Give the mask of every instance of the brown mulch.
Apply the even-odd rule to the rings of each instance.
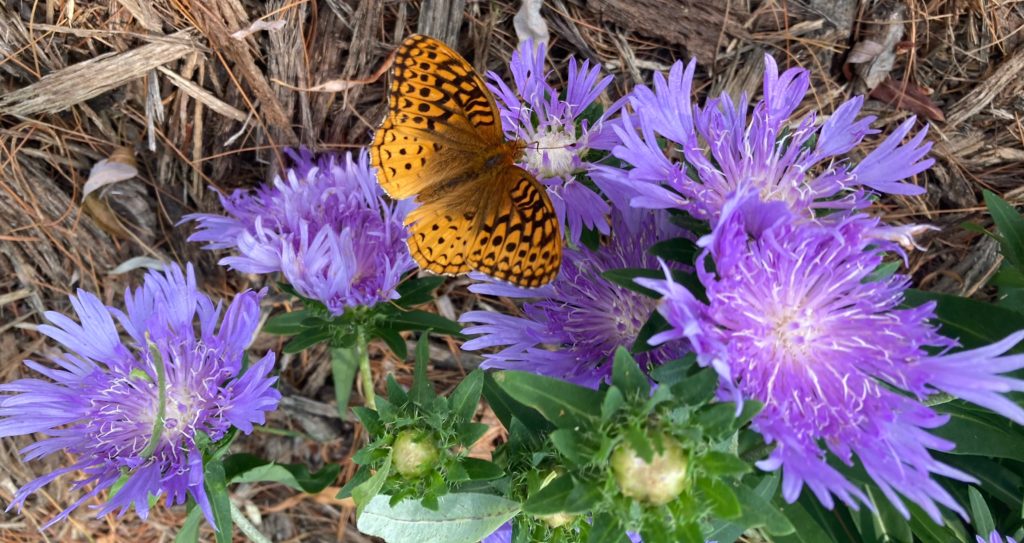
[[[212,187],[224,190],[263,183],[282,167],[282,147],[303,145],[318,151],[353,149],[366,144],[384,111],[384,80],[354,84],[339,93],[302,91],[326,82],[371,80],[399,40],[415,31],[437,36],[456,46],[478,69],[503,72],[517,40],[512,21],[520,3],[455,0],[5,0],[0,11],[0,382],[26,375],[21,360],[45,358],[50,347],[35,330],[46,310],[69,311],[67,296],[82,287],[113,304],[144,270],[110,273],[138,256],[197,263],[206,289],[223,298],[267,279],[230,273],[215,265],[219,256],[184,241],[191,228],[175,226],[184,213],[219,209]],[[888,130],[912,113],[929,125],[936,165],[915,181],[929,189],[925,196],[883,198],[882,208],[891,222],[928,222],[942,229],[923,238],[930,251],[913,254],[910,267],[922,289],[985,296],[984,285],[1001,262],[994,241],[959,225],[968,221],[988,226],[980,191],[990,189],[1015,204],[1024,201],[1024,1],[950,0],[909,1],[797,0],[704,2],[700,0],[548,0],[542,12],[551,33],[550,69],[562,78],[569,55],[591,59],[617,78],[605,99],[610,101],[678,59],[699,58],[699,94],[759,92],[764,53],[771,53],[782,66],[803,66],[813,71],[812,91],[802,109],[829,112],[855,93],[871,93],[866,112],[879,116],[878,127]],[[336,415],[325,352],[316,349],[282,359],[287,401],[269,423],[291,435],[256,434],[242,445],[284,462],[344,463],[335,491],[354,470],[349,459],[363,438],[357,425]],[[23,512],[0,515],[0,541],[91,541],[170,540],[184,517],[183,509],[156,507],[148,524],[134,517],[92,519],[87,507],[44,534],[36,529],[70,500],[66,482],[49,485]],[[354,529],[351,503],[333,500],[333,492],[302,498],[277,485],[244,485],[234,493],[275,541],[370,541]],[[55,458],[23,465],[16,452],[28,439],[0,440],[0,502],[8,503],[16,488],[67,459]],[[139,174],[83,203],[82,190],[92,165],[118,151],[133,155]],[[465,366],[479,360],[437,340],[432,377],[440,388],[451,388]],[[446,284],[437,310],[452,318],[475,304],[462,279]],[[379,384],[388,371],[407,379],[409,364],[378,348]],[[264,337],[256,349],[280,349],[279,338]],[[260,20],[272,28],[237,34]],[[284,297],[266,303],[282,307]]]

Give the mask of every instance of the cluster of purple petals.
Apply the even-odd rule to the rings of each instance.
[[[212,512],[204,486],[203,457],[198,445],[200,431],[216,442],[233,427],[247,434],[264,421],[265,413],[275,409],[281,395],[273,386],[274,352],[243,369],[245,351],[259,327],[262,292],[245,291],[224,309],[198,290],[191,264],[184,272],[175,264],[164,273],[149,272],[140,288],[125,293],[124,311],[105,306],[95,295],[81,290],[70,299],[78,320],[55,312],[46,312],[49,323],[38,330],[62,346],[65,352],[51,358],[55,368],[28,360],[25,364],[44,378],[24,378],[0,386],[0,411],[0,437],[35,434],[47,436],[21,450],[25,462],[54,454],[70,453],[74,462],[23,485],[9,506],[21,508],[27,498],[47,484],[67,474],[82,473],[71,489],[84,491],[80,498],[47,523],[46,527],[66,517],[74,509],[117,484],[123,485],[97,510],[98,517],[119,509],[122,514],[133,506],[142,519],[147,517],[152,497],[166,496],[167,505],[182,504],[191,496],[212,523]],[[166,396],[161,431],[154,432],[159,410],[158,364],[164,367]],[[158,350],[159,357],[151,356],[151,346]]]
[[[523,303],[521,316],[481,310],[464,313],[459,320],[470,325],[463,332],[477,336],[462,345],[467,350],[501,347],[500,352],[485,354],[484,367],[522,370],[550,376],[594,388],[611,376],[611,356],[618,347],[631,347],[656,306],[656,301],[645,295],[618,285],[603,276],[604,272],[628,268],[652,268],[658,265],[657,259],[647,251],[656,242],[681,234],[662,213],[650,213],[633,223],[618,214],[613,215],[613,237],[595,251],[583,247],[564,251],[561,272],[551,284],[533,289],[518,288],[480,275],[473,276],[481,281],[469,288],[476,293],[530,300]],[[644,368],[677,358],[689,351],[684,343],[674,343],[636,354],[637,362]]]
[[[407,232],[402,222],[413,202],[389,203],[378,185],[365,150],[356,156],[349,153],[342,156],[326,155],[315,160],[307,150],[288,152],[295,164],[283,176],[253,191],[239,190],[220,198],[227,215],[195,214],[186,216],[184,220],[198,222],[198,227],[188,240],[207,243],[206,249],[232,249],[239,254],[223,258],[220,263],[236,270],[252,273],[280,273],[302,296],[322,302],[334,316],[344,313],[346,308],[373,305],[397,297],[396,288],[403,274],[415,268],[405,243]]]
[[[858,96],[842,104],[822,123],[813,112],[800,119],[791,118],[810,88],[809,71],[796,67],[780,73],[772,56],[766,56],[762,99],[751,107],[745,94],[735,101],[727,94],[707,100],[702,107],[691,102],[696,61],[685,65],[677,60],[667,77],[655,73],[653,89],[637,85],[629,100],[633,112],[623,111],[620,124],[613,127],[621,140],[612,153],[628,165],[626,171],[606,177],[631,195],[631,205],[644,208],[675,208],[714,223],[727,200],[737,192],[757,192],[764,200],[785,202],[797,215],[808,216],[818,210],[854,210],[869,206],[866,189],[892,194],[910,195],[923,193],[923,188],[902,181],[929,168],[935,161],[924,158],[932,145],[924,140],[928,129],[921,130],[906,143],[902,142],[915,125],[910,117],[856,165],[846,156],[868,136],[879,132],[871,127],[874,116],[859,117],[864,98]],[[667,154],[659,139],[669,142]]]
[[[838,499],[853,507],[871,504],[863,490],[835,467],[859,465],[903,515],[910,516],[904,499],[916,504],[941,523],[940,505],[965,516],[963,508],[936,480],[936,475],[970,483],[975,478],[937,460],[931,452],[950,452],[956,445],[929,433],[949,419],[923,403],[930,394],[946,393],[982,406],[1019,423],[1024,421],[1024,410],[1005,394],[1024,390],[1024,382],[1005,374],[1024,367],[1024,355],[1006,355],[1024,336],[1024,330],[985,348],[956,352],[958,343],[937,333],[934,303],[901,309],[910,278],[901,275],[873,276],[888,257],[905,258],[903,250],[915,247],[913,237],[927,226],[889,226],[864,213],[873,191],[907,196],[924,190],[904,181],[931,166],[924,129],[908,138],[915,120],[909,118],[857,163],[848,154],[875,130],[870,127],[873,117],[859,117],[863,98],[848,100],[823,122],[814,114],[792,118],[809,88],[809,72],[798,67],[780,73],[773,59],[767,56],[762,99],[751,106],[745,95],[735,102],[726,94],[696,106],[690,99],[696,63],[677,63],[666,78],[656,73],[653,88],[636,87],[615,129],[621,140],[612,153],[625,163],[621,171],[605,168],[602,175],[628,193],[633,208],[680,210],[710,223],[713,233],[701,239],[697,273],[709,299],[706,304],[671,279],[636,281],[662,294],[658,309],[672,327],[650,340],[655,345],[683,344],[696,353],[700,363],[719,372],[721,400],[757,399],[765,405],[751,425],[774,447],[759,468],[782,471],[784,499],[793,502],[805,486],[828,508]]]
[[[597,100],[612,80],[611,76],[601,77],[599,66],[591,66],[589,61],[577,62],[576,58],[570,58],[565,88],[561,91],[548,83],[545,67],[546,44],[526,41],[513,54],[509,66],[515,89],[510,88],[496,73],[488,73],[488,86],[496,98],[506,135],[511,139],[525,141],[526,147],[522,165],[545,184],[559,219],[567,228],[567,240],[577,244],[584,228],[593,229],[605,234],[609,233],[608,216],[611,208],[601,195],[584,182],[598,165],[588,158],[592,150],[610,150],[617,140],[610,119],[619,108],[619,103],[608,108],[594,121],[581,117]]]

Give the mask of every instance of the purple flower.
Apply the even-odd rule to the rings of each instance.
[[[497,282],[479,274],[472,277],[486,281],[469,287],[475,293],[525,298],[542,298],[524,304],[522,317],[487,311],[471,311],[462,315],[459,321],[476,325],[464,329],[464,333],[480,335],[462,345],[467,351],[493,347],[504,347],[500,352],[485,355],[486,360],[482,367],[524,370],[554,377],[594,388],[611,374],[610,358],[618,346],[630,347],[655,307],[655,301],[649,297],[617,285],[602,276],[605,271],[626,268],[654,268],[658,260],[646,251],[655,242],[677,233],[668,234],[670,227],[661,214],[648,214],[647,220],[632,226],[615,214],[615,233],[609,243],[594,251],[585,248],[565,250],[561,272],[551,284],[536,289],[524,289]],[[687,350],[678,343],[637,354],[636,359],[643,367],[677,358]]]
[[[236,270],[252,273],[280,273],[301,295],[322,302],[333,315],[340,315],[349,307],[374,305],[382,301],[397,298],[396,287],[404,273],[416,268],[405,243],[407,233],[402,221],[413,202],[387,203],[370,169],[367,151],[354,158],[350,153],[341,158],[329,155],[314,161],[309,151],[289,152],[296,164],[270,186],[263,186],[253,191],[237,190],[229,196],[221,196],[221,202],[228,215],[188,214],[183,220],[196,220],[200,225],[188,240],[208,243],[206,249],[234,248],[241,254],[223,258],[220,263]]]
[[[726,94],[707,100],[703,108],[692,104],[691,99],[695,60],[685,66],[677,61],[666,78],[655,73],[653,89],[638,85],[631,96],[632,114],[622,111],[621,126],[615,128],[622,142],[614,148],[614,155],[632,166],[627,175],[604,174],[604,178],[633,192],[632,205],[639,207],[683,209],[698,218],[715,222],[726,200],[735,192],[754,191],[765,201],[783,201],[798,215],[811,218],[815,209],[858,209],[868,205],[865,188],[892,194],[921,194],[923,188],[899,182],[931,167],[933,159],[924,159],[932,144],[924,142],[927,126],[905,144],[901,143],[913,127],[914,118],[905,121],[855,167],[846,155],[867,136],[878,133],[869,127],[875,116],[858,117],[864,99],[858,96],[840,105],[822,124],[813,113],[797,121],[790,118],[809,89],[809,71],[796,67],[779,74],[774,58],[766,55],[762,100],[754,105],[748,119],[748,98],[744,95],[736,103]],[[659,145],[658,137],[669,141],[669,156]]]
[[[976,535],[976,543],[1018,543],[1015,539],[1009,536],[1004,537],[1000,535],[997,531],[993,530],[989,535],[987,539],[980,535]]]
[[[610,211],[608,204],[582,181],[594,165],[586,156],[594,149],[611,150],[616,137],[606,119],[620,107],[616,104],[592,122],[582,116],[611,82],[612,76],[600,77],[600,66],[590,66],[589,61],[578,64],[575,58],[570,58],[569,71],[564,94],[547,82],[544,66],[547,44],[524,41],[513,55],[509,66],[515,87],[515,92],[494,72],[488,73],[488,86],[495,95],[507,137],[527,142],[523,166],[548,187],[548,192],[560,220],[568,226],[568,239],[577,244],[584,226],[608,234],[607,217]]]
[[[85,476],[71,486],[76,490],[92,487],[44,527],[63,519],[75,508],[121,481],[123,485],[98,510],[98,517],[120,508],[120,515],[133,505],[142,519],[148,515],[150,496],[166,495],[168,505],[181,504],[191,495],[212,524],[212,513],[204,486],[202,451],[198,448],[198,432],[217,442],[233,427],[247,434],[264,421],[265,412],[275,409],[281,394],[272,387],[277,378],[270,376],[276,358],[272,352],[243,371],[245,350],[259,326],[261,293],[247,291],[237,296],[220,317],[222,307],[198,291],[191,264],[185,273],[175,264],[165,274],[150,272],[138,290],[125,292],[125,312],[104,306],[96,296],[80,289],[70,300],[80,322],[53,311],[45,314],[51,324],[39,326],[39,331],[62,345],[66,352],[51,359],[58,368],[51,368],[30,360],[25,364],[48,379],[25,378],[0,386],[0,391],[14,394],[0,397],[0,437],[40,433],[48,437],[22,449],[26,461],[65,451],[77,460],[72,464],[45,475],[19,488],[9,508],[23,506],[26,497],[65,474],[81,471]],[[165,381],[162,423],[158,423],[161,408],[159,382]],[[115,318],[128,337],[122,338],[115,327]],[[160,353],[152,357],[151,347]]]
[[[920,505],[936,522],[941,522],[939,503],[963,515],[963,509],[931,475],[940,475],[961,481],[975,481],[971,476],[934,459],[929,450],[950,451],[955,445],[928,433],[949,419],[921,403],[929,394],[944,391],[988,408],[1018,422],[1024,421],[1024,409],[1002,396],[1009,391],[1024,390],[1024,381],[1000,375],[1024,367],[1024,355],[1001,356],[1024,337],[1024,330],[986,348],[949,354],[955,342],[940,335],[930,322],[935,316],[933,303],[899,310],[909,278],[898,274],[879,279],[870,276],[882,263],[887,250],[899,253],[899,246],[876,236],[878,220],[862,215],[845,215],[822,224],[796,218],[782,202],[764,204],[753,194],[727,201],[716,229],[699,243],[706,248],[700,259],[713,258],[715,273],[697,265],[709,302],[707,306],[671,280],[637,280],[664,295],[659,309],[673,329],[651,339],[652,345],[685,338],[703,363],[718,370],[726,398],[729,386],[765,405],[751,425],[776,447],[758,466],[765,470],[783,469],[783,496],[792,503],[806,485],[826,507],[833,507],[833,495],[855,508],[858,501],[871,505],[863,491],[826,462],[826,450],[848,466],[856,459],[903,516],[910,516],[900,496]],[[930,355],[928,348],[938,349],[940,354]]]

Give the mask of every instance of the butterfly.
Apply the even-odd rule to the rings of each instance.
[[[544,187],[532,174],[516,165],[526,146],[525,141],[507,141],[502,130],[500,114],[493,97],[478,74],[464,58],[435,38],[416,34],[405,39],[396,52],[391,78],[388,114],[375,133],[370,156],[382,189],[395,200],[415,196],[420,205],[405,217],[410,233],[407,241],[410,252],[420,267],[436,273],[455,275],[475,270],[519,286],[534,287],[549,283],[558,273],[562,255],[560,223]]]

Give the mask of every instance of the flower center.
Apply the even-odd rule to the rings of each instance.
[[[771,321],[771,335],[775,347],[781,359],[789,363],[798,363],[809,358],[811,354],[810,351],[820,336],[820,331],[809,314],[800,315],[796,309],[789,308]]]
[[[530,171],[537,172],[539,177],[544,178],[560,177],[572,174],[576,168],[575,164],[576,150],[572,147],[577,143],[574,126],[567,130],[561,126],[552,126],[540,135],[526,148],[525,161]]]

